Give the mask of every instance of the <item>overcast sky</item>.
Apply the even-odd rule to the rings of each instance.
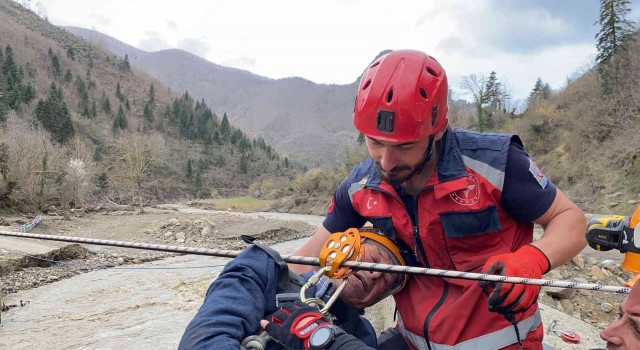
[[[309,1],[305,0],[201,0],[166,1],[162,0],[40,0],[51,23],[58,25],[69,25],[93,29],[146,51],[180,48],[201,56],[214,63],[242,69],[271,78],[298,76],[318,83],[345,84],[355,81],[366,65],[382,50],[407,48],[425,51],[439,60],[449,75],[451,88],[460,94],[460,78],[473,73],[488,76],[493,69],[508,87],[515,98],[526,98],[539,76],[555,89],[561,88],[569,77],[591,65],[596,53],[594,37],[599,28],[594,25],[598,17],[599,0],[448,0],[342,0]],[[636,21],[638,10],[633,10],[629,19]]]

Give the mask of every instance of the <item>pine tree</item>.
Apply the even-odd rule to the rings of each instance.
[[[64,79],[64,81],[68,83],[69,82],[72,80],[72,74],[69,68],[66,72]]]
[[[112,110],[111,108],[111,104],[110,100],[104,91],[101,99],[101,107],[104,112],[108,115],[111,115]]]
[[[62,95],[62,88],[58,88],[53,82],[49,94],[46,100],[41,100],[37,103],[35,111],[36,118],[51,135],[54,140],[60,143],[64,143],[73,136],[75,131],[71,120],[69,111]]]
[[[598,22],[602,28],[596,35],[597,42],[596,46],[598,51],[597,60],[600,63],[607,61],[621,49],[626,47],[626,41],[630,38],[634,31],[635,27],[633,23],[624,17],[630,13],[630,0],[601,0],[599,18]]]
[[[239,168],[240,172],[244,174],[247,174],[248,170],[248,164],[247,157],[243,154],[240,161]]]
[[[225,112],[223,116],[223,119],[221,125],[221,131],[222,135],[226,138],[230,133],[230,125],[226,112]]]
[[[538,102],[542,100],[549,100],[551,93],[551,89],[549,84],[543,82],[541,78],[538,78],[529,96],[528,101],[529,104]]]
[[[93,100],[91,105],[90,116],[90,117],[95,118],[97,117],[97,107],[96,102],[97,101]]]
[[[52,72],[55,78],[57,78],[59,77],[61,73],[61,69],[59,60],[57,55],[55,54],[54,54],[50,57],[51,61],[51,64]]]
[[[82,116],[86,117],[90,116],[90,107],[88,91],[85,82],[80,76],[76,76],[76,87],[78,95],[78,108]]]
[[[3,78],[1,74],[0,75],[0,123],[2,123],[6,121],[6,117],[8,113],[9,108],[5,101],[5,99],[2,92],[6,90],[3,87]]]
[[[619,87],[620,81],[624,79],[623,75],[625,70],[622,66],[625,64],[623,57],[619,54],[626,52],[628,42],[632,40],[632,36],[635,29],[633,23],[624,17],[630,12],[629,6],[630,0],[601,0],[600,14],[598,22],[601,26],[600,31],[596,34],[598,54],[596,58],[598,62],[598,71],[602,80],[601,86],[604,97],[611,97]]]
[[[118,110],[117,115],[112,125],[112,130],[114,134],[119,130],[124,130],[128,128],[128,122],[125,115],[122,105],[120,105]]]
[[[75,61],[75,53],[73,47],[69,47],[67,50],[67,57],[68,57]]]
[[[23,91],[22,80],[23,74],[21,74],[21,70],[16,63],[14,59],[12,46],[6,45],[5,53],[0,70],[1,74],[4,78],[3,86],[4,84],[3,99],[5,104],[11,109],[17,110],[21,103],[23,103]]]
[[[123,108],[122,110],[122,106],[120,106],[118,112],[118,116],[117,118],[119,119],[118,124],[119,128],[124,130],[128,128],[128,122],[125,114]]]
[[[96,186],[102,189],[106,188],[108,185],[108,175],[104,172],[103,172],[99,174],[96,180]]]
[[[35,89],[31,83],[29,82],[26,87],[22,90],[23,94],[22,100],[24,103],[28,103],[31,101],[35,98],[36,93]]]
[[[498,79],[496,71],[492,71],[487,79],[485,86],[485,100],[489,107],[494,111],[499,111],[503,109],[506,101],[506,94],[503,87],[502,83]]]
[[[128,54],[125,54],[124,58],[121,63],[120,66],[120,68],[122,71],[129,72],[131,67],[130,68],[130,64]]]
[[[201,166],[199,166],[196,175],[195,181],[196,197],[199,198],[202,190],[203,184],[202,178],[202,174],[203,170]]]
[[[155,105],[155,91],[153,83],[152,85],[151,83],[148,94],[149,102],[150,103],[153,105]]]
[[[124,96],[122,92],[121,86],[120,85],[118,81],[117,83],[116,90],[115,94],[118,100],[120,100],[120,102],[124,103]]]
[[[146,122],[151,123],[153,122],[154,118],[154,117],[151,105],[150,103],[146,103],[144,107],[143,113],[143,117]]]

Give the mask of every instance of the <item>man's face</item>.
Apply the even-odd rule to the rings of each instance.
[[[404,275],[393,273],[387,273],[372,271],[358,270],[348,277],[347,285],[340,295],[341,300],[354,308],[364,308],[375,304],[383,295],[396,286]],[[362,261],[374,263],[389,264],[394,264],[392,259],[385,250],[381,248],[376,244],[365,241],[362,245],[365,251]]]
[[[429,141],[429,138],[410,142],[392,142],[379,140],[366,136],[366,144],[369,152],[376,164],[381,177],[384,181],[401,183],[408,180],[414,170],[420,166],[425,156]]]
[[[628,296],[620,308],[619,314],[619,318],[600,333],[601,338],[607,342],[607,350],[640,349],[640,283],[636,283]]]

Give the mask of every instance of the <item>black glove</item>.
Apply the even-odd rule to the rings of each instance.
[[[292,302],[286,303],[272,316],[272,321],[264,327],[267,333],[276,341],[288,349],[301,350],[309,350],[309,338],[315,330],[321,326],[332,324],[328,318],[324,317],[318,309],[299,300]]]

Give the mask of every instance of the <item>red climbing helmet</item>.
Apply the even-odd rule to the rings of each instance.
[[[439,132],[447,125],[448,97],[447,75],[441,65],[432,57],[422,52],[413,50],[397,50],[380,57],[365,70],[359,85],[354,108],[354,125],[363,134],[379,140],[395,142],[408,142],[423,139]]]

